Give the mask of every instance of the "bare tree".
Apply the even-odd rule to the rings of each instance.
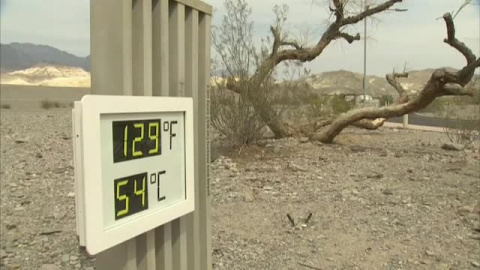
[[[311,47],[289,38],[284,28],[287,18],[288,8],[276,6],[274,10],[276,17],[274,23],[270,28],[272,39],[266,39],[272,42],[266,46],[262,46],[261,52],[256,52],[252,39],[252,32],[253,24],[248,19],[251,12],[244,0],[226,0],[225,5],[227,9],[227,13],[220,28],[214,29],[213,42],[215,48],[226,67],[230,79],[227,84],[228,89],[246,97],[264,122],[268,125],[277,138],[293,135],[291,131],[272,106],[265,106],[265,101],[258,98],[259,94],[271,81],[272,75],[277,65],[285,61],[291,61],[308,62],[316,59],[333,40],[343,39],[350,43],[360,39],[360,34],[352,35],[345,31],[348,27],[376,14],[388,11],[397,11],[391,7],[403,0],[390,0],[361,9],[356,1],[342,0],[335,0],[329,1],[329,8],[332,15],[325,32],[320,37],[317,43]]]
[[[405,91],[400,83],[398,83],[397,78],[407,76],[407,74],[390,74],[386,76],[388,82],[398,91],[400,95],[395,104],[386,107],[378,108],[368,108],[353,110],[341,115],[330,124],[326,129],[311,136],[311,139],[320,141],[324,143],[330,143],[343,129],[352,124],[363,121],[367,126],[369,121],[372,129],[378,128],[389,118],[403,115],[423,109],[438,97],[445,96],[474,96],[473,89],[464,87],[472,80],[476,68],[480,67],[480,58],[477,58],[469,48],[455,37],[455,27],[451,13],[447,13],[442,16],[446,24],[447,32],[447,37],[443,41],[458,51],[466,58],[466,64],[462,69],[457,72],[450,72],[443,68],[435,70],[426,84],[418,95],[410,100]]]
[[[265,106],[266,102],[258,96],[266,96],[262,93],[272,81],[272,75],[278,64],[287,61],[309,62],[317,58],[332,41],[338,39],[343,39],[350,43],[360,39],[360,34],[352,35],[346,32],[347,28],[373,15],[389,11],[405,11],[392,7],[403,0],[390,0],[362,8],[357,1],[349,0],[331,0],[329,8],[332,14],[332,19],[316,44],[312,46],[307,46],[289,38],[284,29],[288,10],[285,6],[281,8],[277,6],[274,10],[276,17],[274,24],[270,28],[273,40],[269,46],[262,46],[260,52],[256,52],[251,38],[253,24],[246,19],[251,12],[244,0],[226,0],[227,9],[232,8],[225,18],[221,30],[226,39],[216,39],[214,34],[214,44],[226,65],[232,66],[228,68],[230,78],[226,84],[226,88],[239,94],[247,99],[265,124],[269,126],[277,138],[293,135],[295,132],[284,123],[272,106]],[[433,74],[418,96],[410,98],[397,79],[409,75],[393,73],[386,76],[387,81],[399,92],[399,97],[394,104],[380,108],[366,108],[349,111],[334,119],[323,119],[316,121],[308,128],[300,131],[308,134],[311,139],[329,143],[345,128],[350,125],[368,129],[377,129],[389,118],[420,110],[428,105],[437,97],[451,95],[474,95],[471,90],[464,88],[472,78],[475,70],[480,65],[480,61],[467,46],[455,37],[455,29],[452,14],[457,15],[464,5],[457,12],[447,13],[443,16],[447,30],[447,38],[443,41],[464,55],[468,63],[458,72],[450,72],[444,69],[437,69]],[[244,61],[255,64],[243,68],[243,72],[239,72],[231,67],[242,66],[231,60],[239,55],[249,55],[243,57]],[[242,54],[234,54],[240,45],[248,53]],[[317,130],[329,126],[320,132]]]

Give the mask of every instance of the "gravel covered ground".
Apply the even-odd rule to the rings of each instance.
[[[62,269],[84,268],[94,264],[79,252],[76,234],[75,221],[73,162],[71,132],[71,110],[63,109],[53,110],[32,110],[28,111],[12,110],[1,110],[1,186],[1,228],[1,245],[2,269],[37,269],[44,264],[56,264]]]
[[[440,148],[447,140],[443,134],[430,132],[397,130],[384,128],[378,131],[348,130],[338,137],[336,145],[318,145],[298,139],[267,140],[227,157],[221,157],[212,164],[213,175],[211,180],[213,253],[214,269],[480,269],[480,161],[478,143],[463,151],[447,151]],[[70,109],[21,111],[13,109],[1,111],[1,172],[0,256],[2,269],[56,269],[93,269],[95,259],[87,258],[78,247],[75,229],[75,219]],[[287,217],[288,213],[296,226]]]

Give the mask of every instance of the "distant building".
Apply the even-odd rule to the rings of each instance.
[[[363,102],[365,99],[365,101],[369,101],[373,100],[373,97],[369,95],[359,95],[355,97],[356,102]]]
[[[347,94],[346,96],[345,94],[345,100],[349,102],[355,100],[356,103],[361,102],[364,100],[368,101],[373,100],[373,97],[369,95],[365,95],[365,99],[364,96],[364,95]]]

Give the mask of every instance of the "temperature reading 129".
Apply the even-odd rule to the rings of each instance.
[[[178,121],[163,121],[160,119],[150,119],[148,120],[122,121],[113,121],[112,125],[113,141],[113,155],[114,163],[147,157],[162,155],[162,133],[170,137],[170,143],[169,148],[172,149],[172,138],[176,136],[174,128]]]

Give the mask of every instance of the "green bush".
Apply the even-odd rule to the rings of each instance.
[[[380,99],[380,106],[386,106],[392,104],[394,101],[393,97],[390,95],[383,95]]]
[[[326,97],[323,96],[321,97],[315,94],[317,96],[312,96],[312,98],[308,100],[305,100],[305,102],[308,106],[308,115],[311,117],[317,117],[322,116],[328,114],[326,107],[327,102]]]
[[[349,111],[353,106],[352,107],[353,104],[348,102],[345,100],[345,96],[341,95],[335,95],[331,97],[330,96],[330,101],[329,101],[331,109],[333,114],[336,115]]]
[[[46,109],[57,108],[61,108],[61,104],[59,102],[47,100],[42,100],[41,103],[41,108]]]
[[[344,95],[321,96],[315,95],[310,96],[313,97],[307,102],[308,106],[308,112],[309,116],[313,117],[317,117],[329,115],[338,115],[342,113],[346,112],[353,108],[354,104],[351,102],[346,101]]]

